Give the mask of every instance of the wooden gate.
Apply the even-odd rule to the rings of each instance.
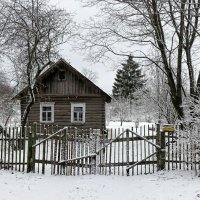
[[[117,175],[125,175],[144,174],[153,173],[158,170],[164,169],[164,161],[165,153],[162,149],[163,142],[158,126],[156,131],[155,126],[144,126],[134,129],[113,129],[103,130],[91,129],[87,130],[85,129],[67,128],[67,127],[60,130],[40,141],[38,139],[32,147],[32,163],[30,163],[30,171],[40,172],[44,173],[48,171],[52,174],[79,175],[82,174],[97,174],[108,175],[112,174]],[[155,133],[159,132],[159,134]]]

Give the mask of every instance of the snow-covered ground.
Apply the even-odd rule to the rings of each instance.
[[[172,200],[200,200],[200,178],[196,177],[190,172],[177,171],[163,172],[149,175],[129,176],[131,177],[121,176],[100,176],[90,175],[70,177],[66,176],[52,176],[32,174],[24,174],[15,172],[0,170],[0,200],[54,200],[58,199],[69,200],[120,200]]]

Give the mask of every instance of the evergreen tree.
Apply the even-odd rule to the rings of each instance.
[[[127,98],[134,99],[134,94],[138,89],[142,89],[144,85],[145,81],[143,77],[145,76],[141,74],[141,70],[139,64],[134,61],[133,62],[133,57],[130,55],[129,54],[127,61],[127,62],[122,64],[122,69],[117,70],[117,72],[112,92],[114,97],[122,97]]]

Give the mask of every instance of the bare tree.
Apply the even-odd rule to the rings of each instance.
[[[8,79],[3,71],[0,71],[0,116],[1,124],[5,126],[6,126],[13,115],[14,115],[15,111],[14,107],[15,105],[13,101],[12,100],[13,93],[13,89],[9,83]]]
[[[18,73],[18,77],[22,78],[19,82],[24,82],[26,86],[27,100],[27,105],[25,110],[22,116],[22,127],[26,124],[28,114],[31,108],[35,101],[35,94],[37,90],[37,82],[38,78],[45,68],[49,66],[58,56],[58,49],[59,45],[69,40],[72,35],[73,30],[72,21],[71,15],[63,10],[53,7],[47,4],[47,1],[43,0],[15,0],[5,1],[1,0],[1,6],[3,7],[3,11],[1,14],[1,18],[7,19],[7,23],[5,28],[4,35],[7,47],[9,47],[9,53],[8,57],[15,63],[16,71]]]
[[[84,67],[82,70],[82,74],[90,80],[95,83],[96,81],[97,83],[98,76],[97,72],[96,72],[89,68]]]
[[[195,66],[199,67],[196,61],[198,54],[198,50],[197,45],[199,41],[199,16],[200,0],[113,0],[83,0],[87,6],[92,6],[96,5],[100,8],[101,16],[105,16],[102,21],[95,19],[91,20],[91,22],[84,25],[85,35],[80,36],[83,42],[81,48],[85,50],[88,49],[90,58],[97,61],[109,57],[111,53],[115,55],[127,55],[131,53],[133,54],[135,58],[145,61],[145,64],[154,64],[165,74],[167,84],[168,84],[171,101],[180,119],[184,118],[183,99],[185,95],[193,96],[197,96],[197,77],[195,77]],[[183,83],[183,77],[186,71],[188,81],[185,86]],[[152,56],[152,51],[155,51],[160,58],[159,61]],[[187,88],[189,85],[189,92],[187,92]]]
[[[113,97],[112,100],[111,105],[109,105],[111,108],[110,113],[111,111],[112,118],[115,120],[120,120],[120,124],[122,127],[123,122],[129,120],[130,120],[130,100],[129,98],[119,97],[117,98]]]

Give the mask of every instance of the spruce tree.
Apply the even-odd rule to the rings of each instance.
[[[133,56],[129,55],[127,60],[126,63],[122,63],[122,69],[117,70],[117,72],[112,92],[114,97],[120,97],[134,99],[134,94],[138,89],[142,89],[144,85],[145,81],[143,77],[145,76],[141,74],[141,70],[139,64],[137,63],[133,60]]]

